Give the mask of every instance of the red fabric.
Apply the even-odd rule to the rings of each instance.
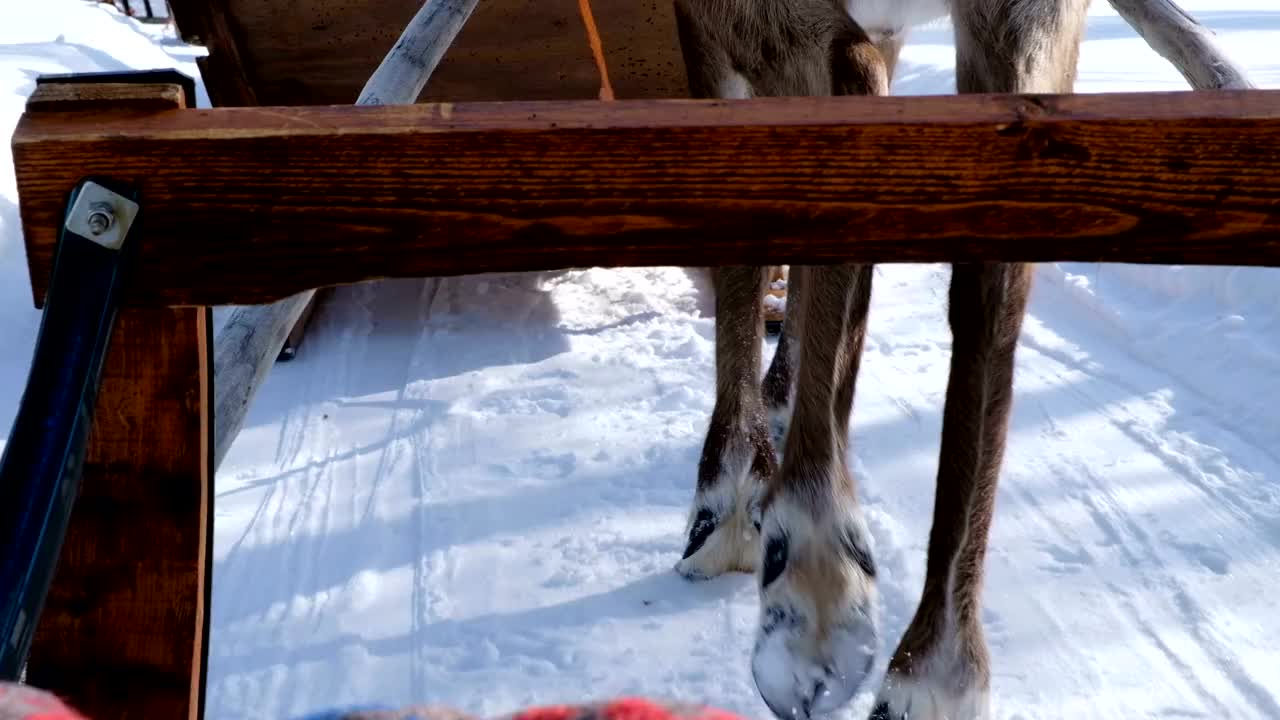
[[[603,715],[606,720],[671,720],[676,717],[670,709],[640,698],[624,698],[606,704],[603,709]]]
[[[25,685],[6,683],[0,683],[0,720],[88,720],[75,711],[54,695]]]
[[[624,697],[598,704],[545,706],[519,711],[509,716],[507,720],[744,720],[738,716],[718,709],[692,705],[666,704],[639,697]]]
[[[608,701],[575,705],[565,704],[529,708],[492,720],[745,720],[739,716],[717,709],[694,704],[664,703],[638,697],[623,697]],[[51,693],[28,686],[0,682],[0,720],[89,720]],[[346,720],[481,720],[469,714],[443,706],[419,706],[394,709],[330,713],[322,716],[326,718],[340,717]]]
[[[560,705],[534,708],[518,712],[512,716],[511,720],[571,720],[580,713],[581,709],[570,706]]]

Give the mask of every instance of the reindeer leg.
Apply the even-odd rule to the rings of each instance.
[[[765,480],[777,469],[759,390],[764,314],[761,300],[768,279],[765,266],[714,268],[712,274],[716,303],[716,398],[699,465],[695,496],[688,521],[686,549],[674,569],[690,580],[706,579],[730,571],[754,572],[759,555],[758,538],[750,510]],[[692,97],[744,97],[750,92],[746,80],[734,71],[727,55],[704,32],[693,11],[677,0],[675,14]]]
[[[900,28],[886,34],[875,44],[886,67],[887,79],[891,85],[901,51],[905,43],[906,37],[905,31]]]
[[[793,415],[781,469],[766,491],[762,504],[761,535],[764,547],[761,581],[761,618],[752,660],[753,677],[764,701],[777,717],[805,720],[814,714],[831,712],[848,702],[866,678],[878,649],[878,602],[869,539],[847,463],[847,431],[871,291],[872,266],[791,268],[807,273],[798,311],[803,318]]]
[[[795,373],[793,409],[781,467],[762,498],[760,531],[764,552],[760,582],[761,617],[752,659],[753,678],[760,694],[773,713],[784,720],[803,720],[839,709],[849,701],[867,677],[879,647],[878,602],[869,538],[847,462],[848,427],[869,311],[873,268],[869,265],[792,267],[791,275],[803,288],[796,301],[798,361],[791,370]],[[861,28],[852,22],[846,33],[834,38],[830,48],[831,90],[834,94],[888,94],[888,72],[879,52]]]
[[[833,40],[831,63],[832,94],[837,95],[887,95],[891,78],[904,40],[901,33],[888,34],[874,45],[862,28],[852,23],[845,33]],[[787,308],[784,323],[771,364],[760,387],[770,419],[772,438],[776,448],[784,448],[787,429],[792,413],[792,399],[794,394],[803,318],[798,309],[801,305],[806,273],[796,266],[792,266],[787,287]]]
[[[921,603],[895,653],[871,717],[875,720],[906,720],[976,719],[986,717],[990,675],[988,653],[981,625],[980,596],[984,561],[1011,405],[1015,351],[1031,280],[1031,265],[955,265],[951,286],[949,315],[953,334],[952,365],[945,403],[933,522],[929,544],[926,577]]]
[[[759,300],[767,279],[765,267],[718,267],[713,274],[716,299],[716,400],[699,464],[696,493],[689,521],[687,546],[675,569],[689,579],[705,579],[728,571],[754,572],[759,555],[758,539],[750,508],[764,482],[775,473],[776,464],[758,386],[763,330],[763,309]]]
[[[808,271],[798,266],[791,266],[787,284],[787,303],[784,322],[770,366],[761,384],[761,392],[769,417],[772,440],[776,449],[784,448],[786,433],[792,411],[791,404],[794,393],[795,369],[798,365],[802,319],[799,312],[804,281]]]
[[[980,616],[984,561],[1011,410],[1016,347],[1031,286],[1032,266],[1025,264],[954,265],[950,293],[949,320],[953,335],[951,369],[945,402],[934,511],[923,592],[918,609],[895,652],[871,716],[872,720],[972,720],[989,716],[990,662]],[[1039,0],[1022,3],[1013,14],[1006,3],[992,11],[989,0],[967,0],[955,4],[958,85],[961,92],[1071,92],[1087,0]]]

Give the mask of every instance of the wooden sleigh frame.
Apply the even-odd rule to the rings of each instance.
[[[90,83],[75,77],[41,83],[13,135],[14,159],[35,304],[45,304],[71,191],[93,177],[132,189],[140,206],[129,273],[105,359],[75,510],[31,649],[26,680],[65,696],[94,718],[200,718],[203,713],[209,626],[215,430],[211,305],[271,303],[303,290],[383,278],[605,266],[1020,261],[1076,261],[1280,266],[1280,92],[1252,90],[1051,96],[937,96],[922,98],[802,98],[732,101],[567,99],[517,102],[443,102],[381,107],[272,105],[193,109],[189,84],[143,75]],[[203,36],[235,32],[210,19]],[[223,60],[211,52],[205,72]]]

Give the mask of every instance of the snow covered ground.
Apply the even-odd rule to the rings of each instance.
[[[216,557],[208,718],[276,719],[347,702],[443,702],[486,714],[522,705],[635,693],[710,702],[758,718],[770,717],[752,686],[747,662],[757,613],[753,581],[741,575],[693,585],[673,574],[702,437],[712,401],[712,299],[695,276],[673,267],[387,282],[343,288],[316,318],[298,360],[274,369],[217,478]],[[997,718],[1280,718],[1280,617],[1272,601],[1280,578],[1280,270],[1058,264],[1042,265],[1019,357],[1015,409],[990,558],[985,618],[995,665]],[[949,342],[944,316],[945,266],[880,267],[852,431],[854,461],[874,536],[890,647],[909,619],[922,581]],[[0,30],[0,134],[7,138],[38,73],[174,66],[195,76],[194,53],[162,30],[77,0],[42,0],[6,7]],[[31,307],[8,144],[0,145],[0,338],[0,443],[4,443],[21,390],[39,316]],[[1081,61],[1079,92],[1179,89],[1186,86],[1101,0],[1096,0]],[[1280,87],[1280,4],[1275,0],[1185,0],[1262,87]],[[955,81],[946,27],[919,31],[905,52],[896,93],[946,93]],[[862,694],[848,717],[865,717],[870,697]]]

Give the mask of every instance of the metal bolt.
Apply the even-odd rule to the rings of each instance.
[[[104,202],[95,202],[90,205],[87,223],[89,229],[95,236],[101,235],[111,228],[114,220],[114,213],[111,204]]]

